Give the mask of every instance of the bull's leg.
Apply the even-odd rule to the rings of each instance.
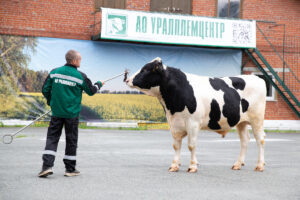
[[[183,137],[187,134],[185,133],[172,132],[173,139],[174,139],[173,143],[173,147],[175,151],[175,155],[172,163],[170,168],[169,169],[170,172],[177,172],[179,170],[180,162],[180,154],[182,142]]]
[[[264,169],[264,163],[265,165],[264,156],[264,150],[265,136],[266,136],[264,131],[263,128],[263,122],[259,123],[255,123],[251,124],[254,136],[255,137],[258,148],[258,160],[257,164],[255,168],[255,171],[261,171],[261,173]]]
[[[193,173],[197,172],[197,164],[198,164],[196,156],[196,152],[197,136],[199,130],[197,126],[196,126],[189,128],[188,135],[188,147],[191,153],[191,159],[190,164],[188,170],[188,172]]]
[[[243,165],[244,167],[245,156],[248,146],[249,141],[250,139],[249,132],[247,127],[247,123],[242,123],[238,125],[237,124],[237,129],[240,139],[240,154],[237,161],[234,164],[232,168],[234,170],[240,170]]]

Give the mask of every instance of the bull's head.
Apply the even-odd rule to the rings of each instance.
[[[145,65],[144,65],[142,69],[138,71],[132,76],[126,80],[126,83],[129,87],[138,89],[148,95],[153,96],[157,96],[159,93],[159,85],[161,84],[166,68],[167,67],[162,64],[162,59],[158,57],[153,60]]]

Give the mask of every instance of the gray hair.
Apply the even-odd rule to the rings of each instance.
[[[74,50],[70,50],[66,53],[65,58],[68,64],[70,64],[72,61],[77,60],[80,58],[80,53]]]

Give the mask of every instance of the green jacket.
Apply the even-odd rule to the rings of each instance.
[[[92,96],[97,92],[99,88],[91,83],[90,79],[83,73],[77,70],[75,66],[68,64],[61,67],[53,69],[47,77],[44,83],[42,90],[43,95],[47,100],[47,104],[50,105],[52,112],[52,116],[63,118],[73,118],[79,116],[81,109],[82,92],[85,91],[88,95]]]

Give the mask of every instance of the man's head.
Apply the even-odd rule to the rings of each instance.
[[[81,57],[80,53],[74,50],[69,50],[66,54],[65,56],[67,64],[71,64],[77,67],[78,68],[80,67],[81,61]]]

